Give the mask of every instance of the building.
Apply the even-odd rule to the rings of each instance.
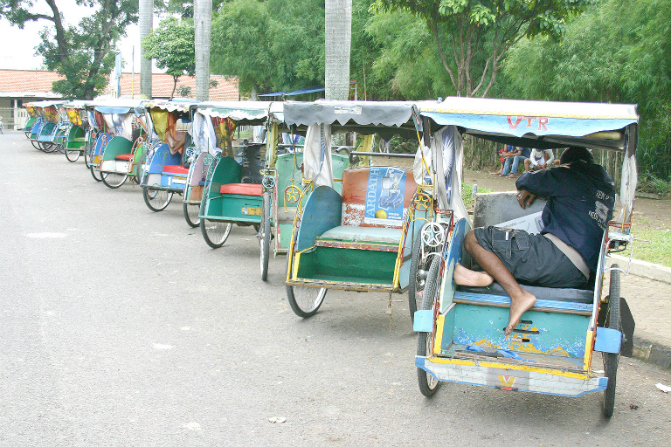
[[[59,99],[61,95],[51,90],[53,81],[61,79],[60,75],[56,72],[41,70],[24,70],[0,69],[0,113],[5,129],[21,129],[29,117],[22,103],[42,100]],[[237,79],[218,75],[211,75],[211,79],[215,85],[210,88],[209,100],[214,101],[240,100]],[[152,77],[152,92],[153,98],[169,99],[173,88],[173,77],[163,73],[154,73]],[[122,73],[120,84],[120,96],[140,98],[140,74]],[[184,96],[195,96],[195,77],[181,76],[178,81],[175,93],[176,98]]]

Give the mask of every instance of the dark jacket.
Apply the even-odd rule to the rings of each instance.
[[[614,205],[615,189],[614,183],[602,166],[581,161],[577,161],[554,169],[548,169],[527,173],[519,177],[516,183],[517,189],[526,190],[538,196],[546,197],[548,201],[543,211],[542,218],[545,226],[542,233],[551,233],[578,251],[592,271],[596,271],[603,233],[611,218]]]

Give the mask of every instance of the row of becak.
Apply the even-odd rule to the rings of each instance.
[[[35,148],[49,152],[61,150],[72,163],[82,157],[93,178],[112,188],[120,188],[128,179],[140,185],[146,205],[156,212],[166,208],[175,194],[181,195],[185,221],[201,230],[205,243],[214,248],[224,245],[233,224],[254,227],[258,238],[261,278],[267,280],[270,255],[287,254],[285,280],[288,302],[295,313],[305,319],[317,313],[329,289],[390,293],[388,313],[392,313],[391,294],[408,292],[408,309],[419,338],[415,361],[421,393],[432,396],[441,380],[551,394],[577,396],[593,391],[606,391],[605,415],[612,415],[617,361],[624,342],[618,274],[611,272],[609,286],[604,284],[607,254],[632,242],[630,232],[636,182],[637,111],[634,105],[500,100],[450,97],[443,101],[198,102],[183,100],[42,101],[24,104],[31,117],[25,131]],[[509,297],[494,286],[464,289],[453,282],[455,264],[474,267],[463,247],[464,236],[474,225],[523,226],[539,221],[543,201],[521,210],[513,193],[475,194],[474,212],[468,211],[462,198],[464,147],[478,138],[502,144],[543,149],[586,147],[596,155],[614,151],[621,165],[615,219],[604,234],[597,271],[588,290],[534,288],[537,304],[525,313],[510,337],[500,328],[508,318]],[[404,141],[418,148],[415,154],[380,153],[381,141]],[[604,371],[592,368],[592,355],[598,352],[604,357]]]

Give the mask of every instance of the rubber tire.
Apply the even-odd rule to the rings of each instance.
[[[144,169],[144,165],[146,161],[147,157],[147,155],[145,151],[140,158],[136,166],[136,173],[134,177],[133,175],[133,178],[136,184],[141,185],[142,175]]]
[[[439,277],[441,262],[441,257],[436,255],[431,257],[431,263],[424,290],[424,295],[421,309],[424,310],[432,309],[438,293]],[[440,381],[436,380],[431,374],[420,368],[417,368],[418,383],[420,391],[425,397],[432,397],[437,391],[440,386]],[[418,334],[417,351],[417,356],[426,356],[430,354],[429,352],[432,333],[421,332]]]
[[[147,187],[142,187],[144,200],[149,209],[155,212],[159,212],[165,209],[170,203],[174,193],[168,191],[155,189],[151,189]],[[167,194],[164,197],[163,194]]]
[[[427,271],[429,257],[423,260],[421,258],[421,249],[422,243],[419,237],[412,246],[412,255],[410,267],[408,291],[409,311],[410,311],[411,321],[414,321],[414,314],[422,304],[423,293],[426,283],[421,288],[417,286],[418,282],[417,274],[419,270]],[[419,291],[422,295],[418,295]]]
[[[260,268],[262,281],[266,281],[268,272],[269,257],[271,238],[270,211],[270,194],[266,192],[263,195],[263,200],[261,221],[259,233],[260,249]]]
[[[67,160],[74,163],[75,162],[79,159],[81,155],[81,151],[79,150],[69,150],[67,149],[63,152],[65,152],[65,156]]]
[[[190,204],[186,202],[183,202],[183,213],[186,221],[189,226],[193,228],[198,227],[200,224],[199,211],[200,213],[200,204]],[[193,218],[192,214],[194,209],[196,210],[195,219]]]
[[[223,245],[230,234],[232,228],[232,224],[224,222],[216,221],[211,221],[207,219],[200,219],[200,226],[203,237],[205,241],[210,247],[215,249],[220,247]],[[215,224],[217,228],[222,225],[227,226],[223,234],[217,238],[215,238],[216,233],[211,230]],[[210,230],[207,229],[209,225]]]
[[[289,304],[296,315],[303,318],[308,318],[314,315],[318,311],[324,300],[327,290],[326,288],[307,287],[299,286],[288,286],[286,288]],[[305,305],[303,298],[304,296],[308,298],[307,300],[308,306]]]
[[[617,371],[620,354],[603,353],[605,374],[608,379],[608,384],[604,394],[604,402],[603,413],[606,418],[610,418],[614,412]],[[609,328],[621,331],[620,304],[620,271],[616,270],[619,265],[613,264],[610,273],[610,281],[608,311],[607,326]]]
[[[96,170],[94,166],[91,166],[90,169],[91,174],[95,181],[96,180],[98,182],[102,181],[102,179],[100,171]]]
[[[122,186],[126,181],[129,175],[125,174],[109,173],[104,172],[100,172],[101,179],[104,184],[108,187],[112,189],[116,189]],[[113,179],[117,179],[116,181]]]

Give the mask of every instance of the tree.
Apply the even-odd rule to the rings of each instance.
[[[41,34],[43,41],[37,48],[37,53],[43,56],[46,67],[63,75],[65,79],[54,82],[53,90],[69,98],[91,99],[103,91],[108,82],[107,78],[114,64],[114,55],[110,52],[124,34],[126,26],[137,21],[138,4],[136,0],[88,0],[80,2],[96,10],[91,16],[83,18],[78,26],[66,26],[56,0],[43,0],[51,13],[34,13],[34,0],[0,0],[0,15],[21,29],[27,22],[44,20],[50,22],[51,26],[45,28]]]
[[[458,96],[487,96],[495,81],[503,59],[510,47],[525,36],[546,35],[559,37],[564,29],[566,20],[583,10],[591,0],[378,0],[375,6],[378,11],[408,11],[423,19],[432,37],[444,68]],[[483,52],[486,56],[484,65],[475,69],[474,62]]]
[[[196,61],[195,59],[196,75],[196,99],[203,101],[209,99],[210,60],[211,48],[212,1],[213,0],[194,0],[195,39]]]
[[[179,77],[186,73],[192,77],[195,73],[195,36],[193,24],[187,20],[179,20],[173,17],[169,17],[161,22],[158,28],[151,33],[142,43],[145,53],[145,57],[149,59],[155,59],[157,68],[166,69],[167,74],[173,76],[174,83],[170,100],[174,97]]]
[[[671,0],[642,0],[635,2],[620,0],[605,0],[570,23],[560,45],[549,39],[522,40],[511,51],[506,60],[503,72],[507,80],[507,91],[514,96],[532,99],[637,103],[640,116],[638,159],[641,172],[671,181],[671,69],[671,42],[668,37],[671,33]]]
[[[351,39],[352,7],[352,0],[325,0],[325,99],[347,100],[349,96]]]
[[[296,0],[289,2],[282,0],[232,0],[222,4],[213,21],[212,29],[211,68],[213,73],[238,77],[240,90],[246,94],[255,91],[268,92],[282,90],[291,90],[324,84],[324,0]]]

